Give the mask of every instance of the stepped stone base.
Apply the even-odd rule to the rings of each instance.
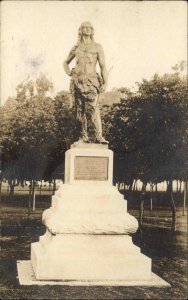
[[[31,259],[36,278],[39,280],[146,280],[151,281],[151,259],[140,253],[140,249],[133,244],[131,237],[124,235],[104,235],[64,234],[53,237],[48,231],[44,236],[40,238],[40,242],[32,244]]]

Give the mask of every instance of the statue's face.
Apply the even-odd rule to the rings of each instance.
[[[85,24],[82,28],[82,34],[85,35],[90,36],[92,34],[92,30],[91,26],[86,24],[86,26]]]

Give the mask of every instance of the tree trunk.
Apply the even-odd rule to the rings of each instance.
[[[133,180],[132,187],[132,191],[134,191],[135,190],[136,180]]]
[[[133,185],[133,189],[131,190],[136,191],[137,189],[137,180],[135,178]]]
[[[40,194],[41,196],[42,184],[42,179],[41,182],[39,189],[40,190]]]
[[[132,189],[133,191],[137,191],[137,180],[135,179],[133,183],[133,188]]]
[[[12,183],[10,186],[10,195],[14,195],[14,185]]]
[[[143,227],[143,223],[144,209],[144,204],[146,188],[147,183],[143,182],[143,183],[140,199],[140,204],[139,219],[139,225],[141,229]]]
[[[24,180],[21,180],[21,185],[23,189],[24,187]]]
[[[28,216],[30,216],[31,212],[31,200],[32,186],[32,181],[30,181],[29,193],[28,202]]]
[[[56,188],[56,180],[54,178],[53,185],[53,196],[55,194]]]
[[[10,186],[8,181],[7,183],[7,192],[8,194],[10,190]]]
[[[168,195],[169,187],[169,181],[167,180],[166,182],[167,184],[167,188],[166,191]]]
[[[176,230],[176,209],[174,200],[173,195],[173,193],[171,193],[171,198],[172,212],[172,224],[171,229],[174,233]]]
[[[174,232],[176,231],[176,208],[174,200],[173,193],[172,180],[170,180],[168,186],[168,196],[170,200],[172,213],[172,218],[171,231]]]
[[[135,191],[139,190],[138,189],[137,183],[138,185],[137,180],[135,180]]]
[[[33,211],[35,211],[36,204],[35,195],[36,197],[35,192],[35,187],[33,183],[32,192],[32,199],[33,207]]]
[[[10,190],[9,194],[12,195],[14,195],[14,193],[15,181],[14,180],[10,180],[9,187],[10,185]]]
[[[186,207],[187,195],[187,181],[185,181],[184,184],[184,190],[183,205],[183,216],[185,216]]]
[[[127,186],[127,190],[132,191],[133,184],[134,180],[131,180],[129,185],[128,183]]]
[[[179,192],[180,193],[181,193],[182,187],[182,181],[180,179]]]
[[[154,210],[153,209],[153,184],[150,184],[150,194],[151,192],[150,196],[151,194],[150,199],[150,211]]]

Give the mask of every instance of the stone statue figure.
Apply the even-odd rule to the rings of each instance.
[[[85,142],[90,142],[88,135],[87,124],[89,119],[93,126],[95,134],[95,142],[100,143],[108,144],[108,140],[107,142],[102,135],[102,129],[100,113],[99,106],[99,97],[102,92],[104,92],[107,84],[107,74],[102,46],[94,41],[94,30],[90,22],[85,22],[81,24],[78,33],[78,42],[71,50],[67,58],[64,63],[64,69],[67,75],[71,76],[71,82],[70,87],[72,96],[73,96],[76,109],[77,117],[81,124],[81,134],[80,138]],[[76,66],[71,71],[69,67],[69,63],[75,58],[76,62]],[[100,68],[100,76],[96,71],[96,67],[98,61]]]

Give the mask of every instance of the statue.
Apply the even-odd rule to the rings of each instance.
[[[100,113],[99,106],[99,98],[101,93],[104,92],[107,84],[107,74],[102,46],[94,41],[94,30],[90,22],[85,22],[81,24],[78,33],[78,42],[71,50],[67,58],[64,63],[64,69],[67,75],[71,76],[71,82],[70,87],[72,96],[73,96],[76,109],[77,118],[81,125],[81,134],[80,138],[86,143],[90,142],[88,135],[87,124],[89,119],[93,126],[95,134],[95,142],[98,143],[108,144],[108,140],[107,142],[102,135],[102,129]],[[75,58],[76,62],[76,66],[71,71],[69,67],[69,63]],[[100,67],[101,77],[96,71],[96,65],[98,61]]]

